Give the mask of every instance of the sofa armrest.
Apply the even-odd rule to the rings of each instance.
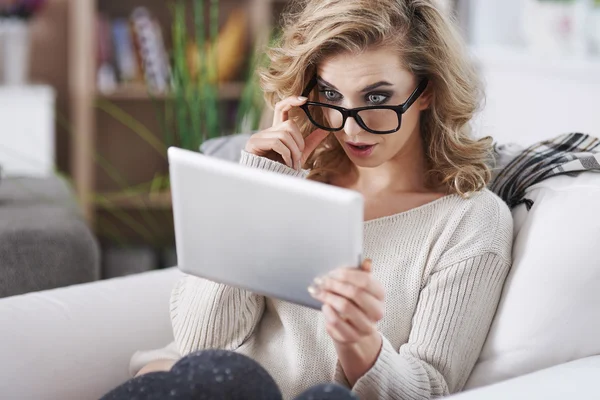
[[[598,389],[595,384],[600,376],[600,356],[593,356],[562,364],[495,384],[475,389],[450,397],[453,400],[504,400],[508,399],[515,400],[539,400],[587,399],[598,398]]]
[[[169,300],[170,292],[176,281],[182,274],[175,268],[147,273],[1,299],[0,305],[0,353],[3,359],[0,365],[0,392],[5,399],[96,399],[129,378],[128,371],[130,357],[135,351],[163,346],[173,339],[169,315]]]

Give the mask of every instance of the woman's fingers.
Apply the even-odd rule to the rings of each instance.
[[[293,162],[291,150],[286,145],[279,137],[275,136],[263,137],[257,137],[253,138],[252,143],[248,142],[246,146],[246,151],[259,156],[264,156],[277,161],[283,161],[286,165],[291,166]]]
[[[374,328],[375,324],[384,317],[385,306],[384,299],[384,288],[370,273],[372,265],[371,260],[365,260],[361,269],[353,268],[339,268],[326,276],[315,278],[313,285],[309,290],[313,296],[324,303],[329,305],[342,314],[356,315],[353,320],[357,322],[357,328],[366,334],[367,324]],[[360,319],[363,315],[365,320]],[[361,313],[360,317],[356,312]]]
[[[304,149],[302,155],[302,164],[304,164],[308,158],[312,153],[319,145],[331,132],[320,129],[317,129],[304,139]]]
[[[286,121],[279,125],[270,128],[252,135],[246,144],[245,151],[260,156],[268,156],[274,151],[283,156],[279,151],[271,146],[275,144],[279,141],[283,143],[290,151],[292,161],[285,164],[292,168],[299,168],[301,163],[302,155],[302,150],[304,147],[304,141],[299,129],[293,121]]]
[[[384,315],[384,306],[383,302],[375,297],[370,293],[354,285],[336,280],[331,278],[326,277],[317,279],[320,288],[327,293],[331,293],[353,302],[371,322],[376,322],[382,319]]]
[[[365,259],[362,264],[361,267],[362,270],[367,272],[371,272],[372,270],[372,260],[370,259]]]
[[[282,130],[290,135],[296,145],[298,152],[293,151],[294,159],[294,166],[300,169],[302,162],[302,156],[305,146],[305,142],[303,137],[297,125],[293,121],[289,120],[282,123],[279,127],[274,129]]]
[[[362,269],[354,268],[340,268],[331,272],[327,277],[346,283],[353,285],[369,293],[377,299],[383,301],[385,296],[385,292],[383,287],[377,280],[373,279],[371,273]]]
[[[302,154],[301,148],[298,144],[296,139],[295,139],[290,131],[286,130],[287,126],[284,126],[283,129],[275,127],[271,130],[267,130],[262,137],[267,138],[278,139],[288,148],[291,153],[292,160],[291,164],[287,164],[291,168],[295,168],[299,165]],[[296,134],[301,136],[299,132]]]
[[[347,298],[326,290],[319,295],[319,299],[326,305],[334,309],[341,318],[350,324],[362,335],[368,335],[372,333],[376,330],[375,324],[354,302]]]
[[[289,119],[289,111],[294,107],[299,106],[303,104],[307,101],[307,97],[301,97],[291,96],[282,100],[275,104],[274,110],[274,114],[273,125],[274,127]]]
[[[286,131],[278,131],[271,128],[271,130],[267,130],[256,134],[247,142],[245,150],[248,152],[261,156],[265,156],[272,158],[274,158],[268,154],[274,152],[281,156],[287,166],[294,169],[298,164],[302,154],[296,142],[292,137],[290,133]],[[275,160],[279,161],[276,156]]]
[[[245,150],[256,155],[269,157],[279,161],[278,153],[288,166],[295,169],[300,169],[312,153],[324,139],[328,136],[330,132],[320,129],[315,130],[305,139],[294,121],[289,120],[289,111],[294,107],[300,106],[306,102],[308,98],[291,96],[277,103],[274,109],[273,126],[268,129],[252,135],[247,144]],[[291,161],[285,160],[285,156],[280,152],[287,153],[285,150],[281,149],[279,142],[283,143],[289,150],[291,154]],[[277,137],[277,140],[269,141],[264,140],[264,139]],[[277,149],[272,147],[277,145]]]
[[[323,314],[327,322],[326,329],[329,335],[338,343],[352,343],[356,342],[360,339],[360,335],[347,321],[340,317],[336,311],[330,305],[324,305],[322,309]]]
[[[276,137],[274,138],[264,140],[270,140],[271,143],[270,147],[283,158],[285,164],[291,168],[293,168],[293,157],[292,152],[289,147],[282,139]]]

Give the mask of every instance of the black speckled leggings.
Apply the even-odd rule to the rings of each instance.
[[[282,396],[278,387],[273,379],[262,366],[250,358],[233,352],[218,350],[208,350],[191,354],[178,361],[169,372],[156,372],[143,375],[132,379],[108,393],[100,400],[215,400],[219,399],[236,400],[281,400]],[[357,396],[344,387],[333,384],[322,384],[308,390],[295,399],[298,400],[357,400]]]

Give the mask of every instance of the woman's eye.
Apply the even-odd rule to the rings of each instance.
[[[369,97],[367,98],[368,102],[375,104],[381,104],[387,101],[388,97],[387,95],[379,94],[372,94],[367,96]]]
[[[336,91],[330,90],[322,90],[321,92],[327,101],[339,101],[340,99],[340,95]]]

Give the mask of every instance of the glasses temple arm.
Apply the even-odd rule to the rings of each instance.
[[[303,97],[308,97],[310,93],[316,85],[317,83],[317,78],[315,74],[308,83],[302,94]]]
[[[428,80],[429,79],[425,78],[419,84],[415,90],[403,105],[402,108],[402,112],[406,112],[425,90],[427,88],[428,84]]]

